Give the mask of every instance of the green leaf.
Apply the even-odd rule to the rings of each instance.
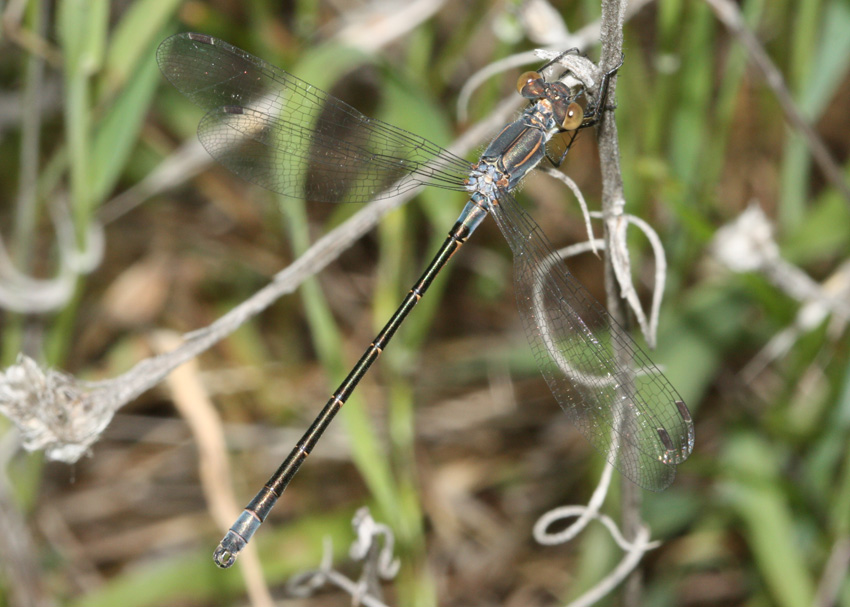
[[[138,0],[129,6],[114,30],[109,48],[106,67],[111,83],[121,85],[137,77],[138,64],[147,65],[152,42],[159,42],[162,37],[162,29],[183,2],[179,0]]]
[[[810,207],[800,223],[787,236],[783,243],[782,250],[784,256],[795,263],[800,264],[817,261],[830,256],[842,256],[845,248],[850,242],[850,210],[845,199],[833,190],[830,190]]]
[[[723,493],[734,510],[742,519],[749,549],[754,556],[756,566],[777,605],[788,607],[811,604],[814,597],[814,583],[808,571],[808,562],[799,546],[798,533],[794,515],[783,487],[782,477],[778,468],[779,452],[755,434],[736,434],[730,438],[725,447],[721,462],[722,475],[725,479],[722,484]]]
[[[63,0],[58,8],[57,23],[59,39],[62,47],[66,71],[73,77],[88,76],[99,70],[102,65],[108,29],[109,3],[105,0]]]
[[[130,154],[137,142],[143,121],[159,81],[159,74],[155,58],[155,46],[149,45],[145,60],[135,74],[110,107],[95,134],[91,154],[94,172],[92,189],[94,201],[100,202],[109,194],[124,168]]]
[[[850,29],[850,4],[841,0],[834,0],[827,7],[823,15],[823,24],[815,59],[813,63],[816,67],[812,72],[805,86],[801,91],[799,102],[803,113],[810,118],[815,119],[820,116],[826,106],[844,80],[850,65],[850,38],[847,34]]]
[[[92,192],[90,156],[91,114],[90,77],[101,67],[108,25],[108,3],[104,0],[63,0],[58,9],[58,33],[64,56],[65,103],[64,107],[65,129],[70,153],[71,199],[77,236],[84,247],[94,202]]]

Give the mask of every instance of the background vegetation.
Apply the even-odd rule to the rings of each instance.
[[[619,76],[617,113],[628,211],[651,223],[664,241],[669,265],[656,360],[685,398],[696,418],[697,448],[669,491],[644,497],[644,517],[663,545],[644,559],[644,605],[850,605],[850,449],[850,351],[840,304],[849,299],[850,203],[813,163],[808,148],[740,44],[703,1],[658,0],[642,8],[626,26],[626,61]],[[1,322],[4,367],[21,351],[83,378],[112,378],[152,353],[159,328],[183,332],[203,327],[259,289],[313,240],[357,211],[355,207],[282,201],[216,167],[186,176],[119,216],[115,200],[153,174],[183,142],[191,140],[201,114],[163,81],[155,65],[154,48],[169,34],[190,29],[218,36],[339,95],[359,108],[446,145],[469,124],[458,124],[454,105],[461,86],[478,68],[534,45],[511,3],[450,2],[416,27],[372,51],[353,38],[372,24],[363,4],[298,2],[63,1],[6,4],[0,46],[0,230],[17,269],[40,278],[58,273],[59,255],[49,210],[69,208],[78,244],[90,243],[93,226],[105,223],[105,255],[90,273],[77,277],[61,310],[5,312]],[[529,537],[534,520],[550,507],[587,501],[603,462],[565,421],[527,351],[513,300],[510,253],[493,224],[483,226],[411,318],[256,538],[266,580],[277,597],[286,578],[318,564],[323,535],[331,535],[343,569],[352,513],[364,503],[394,531],[403,568],[386,601],[399,605],[554,605],[568,601],[605,575],[620,558],[614,543],[596,527],[565,548],[540,548]],[[210,515],[198,476],[199,457],[189,429],[163,386],[122,409],[90,455],[71,467],[19,452],[8,459],[3,537],[29,536],[31,552],[5,541],[4,605],[65,604],[81,607],[245,604],[240,573],[217,571],[209,557],[221,534]],[[254,494],[415,279],[464,203],[459,194],[431,190],[385,218],[379,227],[293,296],[285,298],[200,359],[201,376],[224,421],[239,502]],[[846,173],[850,142],[850,5],[844,0],[742,0],[740,10],[789,87],[796,105]],[[770,218],[783,267],[802,271],[830,297],[803,299],[788,293],[769,266],[737,274],[719,262],[711,246],[717,231],[753,203]],[[520,196],[557,246],[586,238],[573,198],[545,175],[527,181]],[[599,177],[594,138],[580,136],[564,167],[598,209]],[[512,91],[518,71],[492,78],[472,96],[469,123],[479,120]],[[574,30],[599,19],[595,0],[557,3],[565,23]],[[603,301],[602,262],[588,255],[572,264],[577,277]],[[654,269],[648,243],[635,235],[633,271],[647,297]],[[348,604],[351,598],[331,590],[302,604]],[[14,575],[20,557],[38,564],[27,579]],[[26,526],[15,531],[15,509]],[[617,499],[605,511],[617,518]]]

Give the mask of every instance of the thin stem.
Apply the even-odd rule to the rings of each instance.
[[[621,170],[617,128],[613,112],[607,112],[603,109],[598,131],[598,136],[602,182],[602,205],[605,229],[606,248],[609,252],[614,250],[612,227],[624,220],[623,215],[625,200]],[[600,68],[604,71],[611,70],[621,62],[626,3],[621,0],[603,0],[601,22],[601,47]],[[641,502],[640,489],[634,484],[626,482],[622,484],[622,505],[623,531],[627,540],[635,540],[642,527],[640,511]],[[628,315],[625,301],[620,296],[616,278],[609,253],[606,257],[605,272],[605,281],[607,305],[610,313],[620,325],[627,328]],[[635,569],[626,582],[623,593],[623,604],[627,606],[640,604],[642,577],[639,570]],[[607,100],[608,106],[615,105],[617,77],[615,73],[610,79]],[[620,360],[624,368],[633,369],[633,360]],[[614,354],[621,359],[625,354],[619,351]]]

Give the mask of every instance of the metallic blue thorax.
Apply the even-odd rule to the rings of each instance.
[[[550,137],[550,132],[555,126],[550,101],[541,100],[522,114],[518,119],[508,125],[497,135],[484,152],[480,161],[495,165],[498,170],[508,177],[507,190],[513,190],[527,173],[537,166],[544,156],[546,143]]]

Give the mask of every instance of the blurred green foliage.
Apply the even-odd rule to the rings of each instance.
[[[640,11],[626,26],[626,59],[617,83],[617,111],[628,211],[652,223],[667,250],[667,286],[655,359],[682,394],[696,417],[697,449],[667,493],[645,496],[644,517],[664,544],[645,561],[645,605],[807,605],[833,583],[837,605],[850,606],[846,553],[850,528],[850,356],[844,319],[827,314],[813,326],[804,325],[803,306],[762,273],[735,274],[719,265],[708,252],[714,233],[756,199],[773,221],[780,255],[837,296],[847,299],[850,205],[822,175],[745,52],[702,1],[658,0]],[[544,588],[544,604],[579,595],[621,558],[596,528],[568,549],[554,551],[516,539],[517,552],[499,553],[500,537],[527,537],[532,518],[511,517],[512,508],[533,502],[531,517],[562,501],[586,501],[594,481],[581,462],[601,459],[580,447],[548,445],[546,432],[560,423],[517,327],[507,249],[491,225],[439,279],[342,415],[355,467],[335,462],[325,477],[317,461],[300,476],[290,503],[258,536],[267,582],[275,587],[294,573],[317,566],[323,534],[334,536],[337,558],[343,560],[352,510],[366,502],[395,531],[404,568],[388,602],[401,605],[521,603],[525,586]],[[28,2],[18,24],[6,19],[0,70],[3,96],[15,101],[14,120],[3,120],[0,142],[0,226],[19,270],[49,276],[57,258],[48,209],[54,200],[67,200],[78,246],[85,250],[103,205],[147,176],[194,131],[199,113],[161,81],[154,50],[173,31],[194,30],[220,37],[343,97],[360,86],[367,92],[347,98],[365,112],[447,145],[460,131],[452,105],[465,79],[490,62],[535,46],[525,37],[500,37],[494,24],[507,20],[520,32],[516,6],[481,2],[453,3],[376,51],[355,48],[337,33],[363,16],[336,3],[60,0],[54,4]],[[7,314],[2,318],[4,364],[23,350],[80,376],[111,377],[148,354],[141,335],[149,328],[198,329],[247,297],[321,234],[358,210],[277,200],[215,170],[154,198],[106,227],[107,255],[101,267],[78,279],[72,300],[54,315]],[[58,605],[243,605],[241,577],[215,570],[208,556],[218,538],[193,475],[194,453],[184,445],[155,463],[145,447],[107,439],[79,469],[80,483],[68,485],[68,473],[24,457],[9,473],[32,523],[66,512],[65,536],[35,534],[41,583]],[[217,397],[225,420],[235,423],[301,428],[336,384],[395,307],[462,207],[462,196],[431,190],[384,220],[379,230],[327,271],[209,353],[208,368],[259,369],[263,380]],[[742,0],[741,11],[785,79],[802,114],[814,124],[845,172],[850,148],[850,8],[845,0]],[[167,296],[148,318],[121,323],[108,318],[110,288],[132,263],[164,255]],[[424,425],[440,409],[460,424],[466,411],[462,395],[495,394],[503,374],[519,381],[517,417],[493,415],[445,438]],[[579,214],[567,196],[531,178],[522,197],[539,204],[546,232],[556,244],[583,239]],[[598,174],[591,134],[584,134],[564,165],[598,209]],[[472,98],[471,121],[480,119],[513,90],[515,72],[490,79]],[[234,468],[246,471],[236,491],[246,498],[275,464],[248,449],[233,458]],[[596,1],[561,2],[555,6],[573,31],[598,18]],[[147,499],[122,506],[127,491],[122,470],[147,469]],[[633,237],[633,269],[640,280],[653,274],[648,243]],[[162,543],[155,522],[186,521],[193,512],[192,532]],[[112,534],[122,539],[129,529],[149,529],[135,550],[97,541]],[[600,294],[600,262],[580,260],[576,273]],[[154,480],[174,457],[186,463],[182,485]],[[795,330],[787,348],[756,369],[757,355]],[[459,474],[465,501],[435,482]],[[160,416],[163,395],[148,395],[139,410]],[[60,83],[52,103],[41,79]],[[531,449],[547,454],[543,473]],[[99,461],[111,452],[125,468]],[[825,573],[841,562],[837,582]],[[499,538],[474,534],[494,528]]]

